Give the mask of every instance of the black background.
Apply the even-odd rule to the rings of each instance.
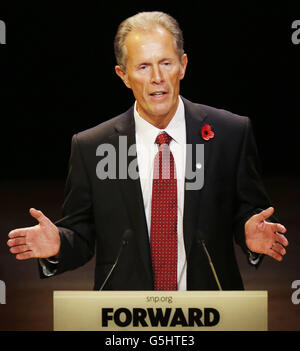
[[[182,83],[181,94],[192,101],[230,110],[236,113],[249,116],[253,123],[264,174],[297,174],[299,159],[299,97],[300,45],[293,45],[291,38],[293,31],[291,24],[300,17],[296,1],[264,2],[197,1],[193,2],[153,2],[148,6],[132,2],[112,3],[113,7],[94,2],[66,3],[45,2],[41,3],[6,2],[0,4],[0,18],[6,22],[7,32],[7,45],[0,45],[1,69],[0,115],[1,119],[1,179],[47,179],[52,178],[65,179],[72,135],[97,124],[127,110],[134,101],[131,91],[126,88],[114,72],[113,40],[119,23],[127,17],[143,10],[162,10],[174,16],[179,22],[185,38],[185,48],[189,61],[186,77]]]

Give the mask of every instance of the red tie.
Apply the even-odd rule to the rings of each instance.
[[[155,290],[177,290],[177,184],[175,164],[173,156],[170,150],[169,144],[172,139],[167,133],[164,132],[158,135],[155,142],[159,145],[159,150],[154,159],[152,198],[151,223],[151,246],[152,262],[154,278],[154,286]]]

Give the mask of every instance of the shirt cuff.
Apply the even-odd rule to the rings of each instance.
[[[249,250],[248,251],[248,259],[250,264],[252,265],[256,265],[260,262],[261,258],[262,255],[258,253],[253,252]]]
[[[55,259],[51,257],[49,258],[44,259],[47,260],[49,263],[54,264],[58,264],[59,262],[59,260],[57,259]]]
[[[57,272],[57,268],[53,267],[59,263],[60,262],[56,260],[44,259],[39,258],[39,262],[42,268],[43,274],[47,277],[53,276]]]

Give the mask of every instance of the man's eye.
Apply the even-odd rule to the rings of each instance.
[[[141,71],[142,70],[144,70],[148,67],[145,65],[144,65],[140,66]]]
[[[164,62],[165,67],[166,66],[170,65],[170,62]]]

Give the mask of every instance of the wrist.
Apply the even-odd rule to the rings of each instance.
[[[59,231],[57,227],[56,226],[57,232],[57,241],[55,246],[56,248],[56,250],[54,250],[54,254],[50,257],[48,258],[51,260],[58,260],[60,257],[60,253],[61,241]]]

